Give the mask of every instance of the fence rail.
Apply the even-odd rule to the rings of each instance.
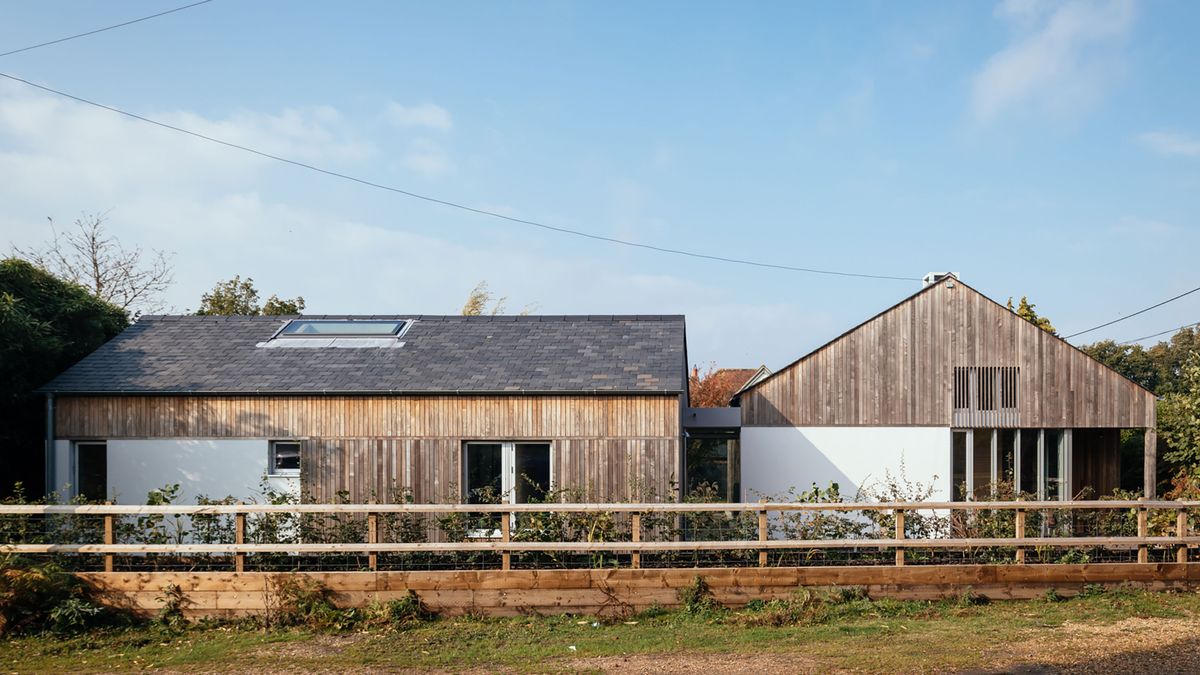
[[[1099,500],[1095,501],[1020,501],[799,503],[793,502],[725,503],[378,504],[352,504],[92,505],[0,505],[0,519],[15,516],[103,516],[103,543],[54,542],[26,543],[0,542],[0,554],[103,554],[106,571],[113,571],[114,554],[230,554],[236,570],[243,571],[247,555],[271,553],[369,555],[369,570],[377,569],[379,553],[501,553],[501,569],[510,570],[512,554],[545,552],[630,554],[630,567],[639,568],[642,554],[689,551],[759,552],[758,566],[766,567],[768,550],[895,549],[895,565],[904,566],[907,550],[920,549],[956,550],[1013,549],[1013,562],[1024,563],[1027,549],[1089,547],[1137,551],[1137,562],[1147,563],[1149,549],[1175,549],[1175,562],[1188,563],[1188,548],[1200,546],[1200,537],[1189,533],[1189,519],[1200,513],[1200,501]],[[246,542],[248,514],[314,514],[363,516],[368,524],[360,541],[319,542]],[[114,532],[114,518],[151,516],[233,516],[233,543],[116,543]],[[631,517],[627,540],[543,541],[513,541],[521,531],[518,514],[586,514],[625,514]],[[884,513],[893,518],[882,538],[771,538],[770,513]],[[670,514],[678,516],[716,513],[757,515],[757,537],[720,540],[707,539],[644,541],[641,516],[645,514]],[[380,536],[380,515],[488,514],[497,522],[495,530],[476,531],[459,541],[388,542]],[[1030,513],[1064,512],[1070,515],[1081,511],[1122,512],[1136,516],[1136,535],[1078,536],[1070,529],[1065,536],[1027,536],[1026,517]],[[983,513],[1014,512],[1009,536],[908,536],[905,529],[906,515],[929,511],[954,513],[969,519]],[[1150,513],[1174,512],[1173,535],[1150,535]]]

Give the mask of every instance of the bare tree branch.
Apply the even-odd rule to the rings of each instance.
[[[25,250],[14,248],[15,253],[57,276],[87,287],[98,297],[135,315],[161,311],[164,306],[162,295],[173,281],[172,253],[155,249],[146,254],[141,247],[126,249],[113,237],[108,234],[104,224],[109,212],[94,214],[84,214],[75,221],[75,231],[60,233],[50,217],[51,239],[46,248]]]

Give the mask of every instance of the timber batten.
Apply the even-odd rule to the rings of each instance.
[[[956,279],[937,282],[751,387],[741,395],[743,426],[954,426],[954,380],[955,368],[1016,369],[1016,406],[1004,414],[960,416],[960,421],[986,416],[991,426],[1014,428],[1153,428],[1155,422],[1154,395],[1065,342],[1032,324]]]

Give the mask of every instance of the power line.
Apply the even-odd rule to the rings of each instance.
[[[1174,333],[1189,328],[1200,326],[1200,322],[1197,322],[1172,329],[1130,340],[1119,343],[1121,345],[1127,345],[1136,343],[1148,339],[1161,336],[1170,333]]]
[[[1174,297],[1138,311],[1085,330],[1081,331],[1066,336],[1062,339],[1067,339],[1103,328],[1125,320],[1141,314],[1174,301],[1196,292],[1200,290],[1200,286]]]
[[[1,53],[0,58],[31,50],[64,42],[127,26],[163,16],[212,2],[212,0],[201,0],[197,2],[143,17],[81,33]]]
[[[848,277],[920,282],[920,278],[849,272],[793,266],[701,253],[625,240],[547,224],[536,221],[514,217],[448,200],[413,192],[283,157],[172,125],[32,82],[13,75],[0,72],[1,77],[53,94],[173,131],[255,155],[347,181],[472,213],[569,235],[663,253],[735,264],[788,271]]]

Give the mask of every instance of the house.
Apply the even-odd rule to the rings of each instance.
[[[489,491],[525,502],[551,486],[580,489],[593,499],[676,498],[681,466],[681,411],[686,405],[685,323],[682,316],[370,316],[237,317],[147,316],[43,387],[54,450],[48,469],[48,486],[68,493],[135,503],[165,484],[180,483],[182,503],[200,496],[250,498],[264,477],[275,491],[301,493],[306,500],[391,501],[404,489],[418,502],[480,498]]]
[[[837,481],[845,495],[902,471],[908,480],[932,484],[934,499],[984,498],[999,481],[1013,480],[1018,490],[1052,500],[1069,499],[1089,488],[1099,497],[1119,486],[1120,467],[1119,436],[1122,429],[1144,430],[1144,493],[1154,496],[1155,456],[1155,396],[1056,336],[1041,329],[962,282],[955,274],[927,275],[923,289],[748,388],[740,395],[740,477],[744,499]]]
[[[1068,499],[1089,488],[1101,496],[1119,486],[1121,430],[1144,429],[1146,492],[1153,495],[1155,396],[948,274],[927,276],[925,288],[782,369],[748,371],[732,408],[688,408],[685,324],[682,316],[438,316],[146,317],[45,386],[49,438],[54,440],[46,485],[69,493],[133,503],[164,484],[180,483],[184,502],[198,495],[250,497],[265,478],[269,488],[315,501],[476,500],[493,493],[508,501],[526,502],[555,487],[573,490],[591,500],[674,500],[698,488],[723,501],[751,500],[836,481],[847,496],[891,474],[932,485],[934,499],[983,498],[1003,480],[1044,499]]]

